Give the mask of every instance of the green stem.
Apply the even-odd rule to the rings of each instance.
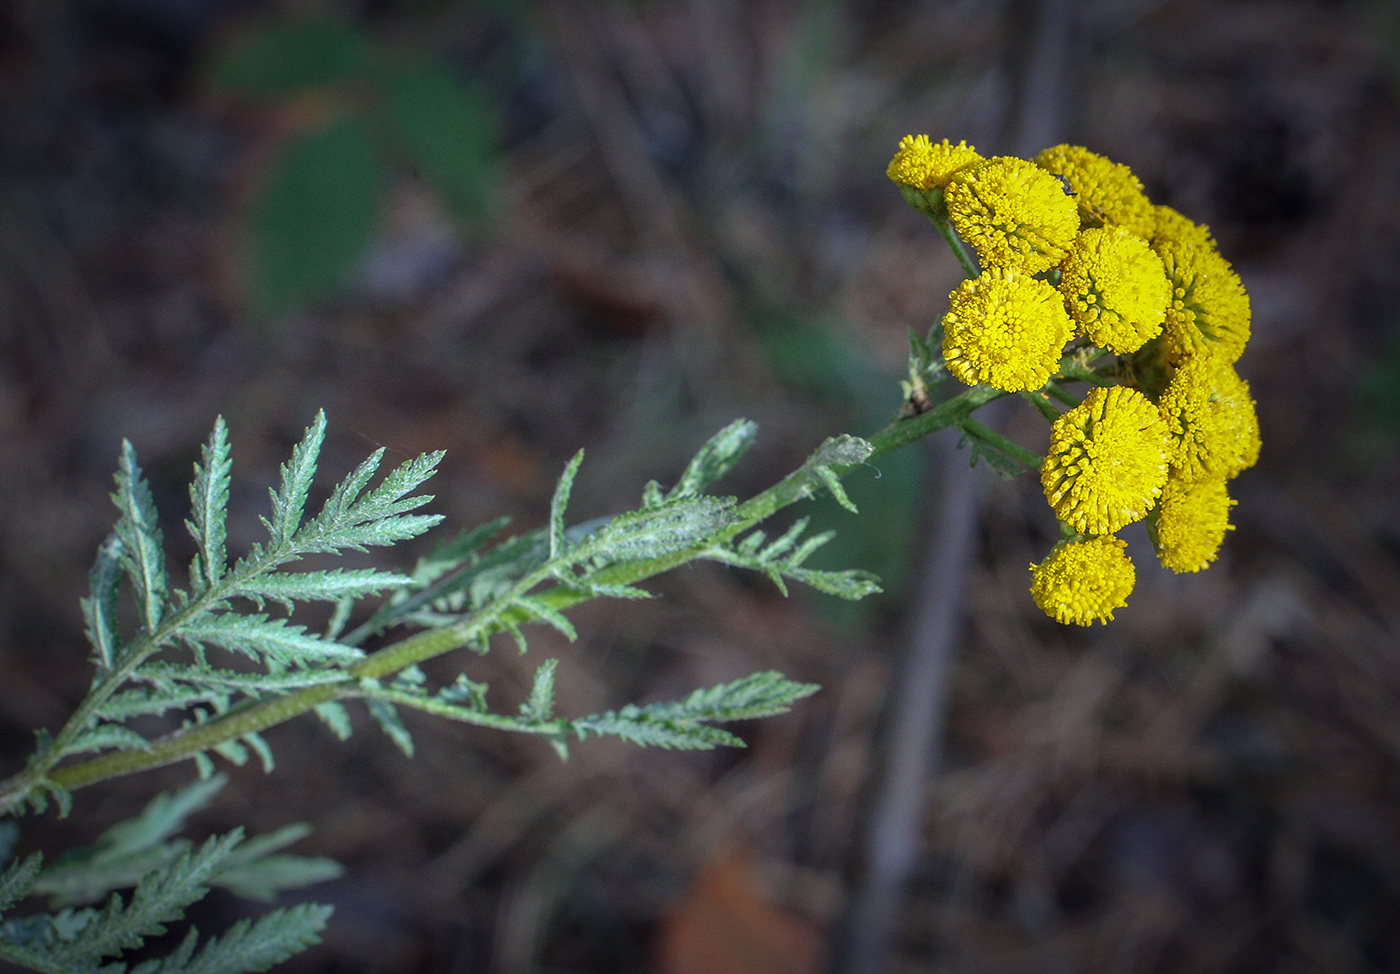
[[[956,233],[945,213],[941,215],[929,214],[932,221],[959,262],[968,278],[973,279],[979,276],[980,271],[974,258],[963,241]]]
[[[972,439],[981,441],[1017,461],[1027,468],[1032,470],[1040,468],[1044,461],[1044,457],[1022,446],[1009,438],[970,418],[960,423],[959,427]]]

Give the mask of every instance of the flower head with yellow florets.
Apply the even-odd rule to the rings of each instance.
[[[1242,353],[1250,335],[1251,310],[1248,296],[1237,273],[1217,251],[1203,247],[1188,237],[1159,241],[1154,248],[1161,258],[1173,291],[1167,310],[1164,330],[1169,358],[1174,361],[1197,355],[1214,355],[1232,364]]]
[[[1171,291],[1161,260],[1141,237],[1121,227],[1087,229],[1080,233],[1062,266],[1059,288],[1072,315],[1093,343],[1121,354],[1132,353],[1161,332]]]
[[[1073,324],[1058,293],[1048,283],[1015,271],[993,269],[961,284],[950,296],[950,309],[943,319],[944,332],[943,351],[948,370],[958,379],[970,385],[984,383],[1006,391],[1034,390],[1042,387],[1059,366],[1061,352],[1073,333]]]
[[[1163,245],[1172,244],[1203,249],[1210,251],[1217,251],[1217,245],[1208,227],[1193,221],[1169,206],[1157,205],[1152,207],[1152,227],[1149,240],[1154,249]]]
[[[1013,269],[1032,275],[1051,269],[1064,259],[1080,227],[1076,204],[1056,177],[1022,159],[1003,156],[957,171],[949,181],[945,194],[948,215],[957,234],[975,249],[983,267]]]
[[[1225,480],[1219,477],[1190,483],[1174,476],[1169,478],[1157,507],[1149,521],[1149,532],[1162,564],[1177,573],[1197,572],[1208,566],[1215,558],[1227,532],[1232,529],[1229,520],[1229,509],[1236,502],[1229,498]]]
[[[1193,482],[1213,478],[1228,479],[1253,465],[1259,455],[1260,437],[1257,416],[1248,385],[1229,364],[1208,355],[1191,357],[1178,366],[1157,405],[1168,429],[1169,459],[1174,474],[1184,481]]]
[[[1105,536],[1074,543],[1062,543],[1042,562],[1031,566],[1033,579],[1030,591],[1037,605],[1058,622],[1088,626],[1095,622],[1112,620],[1114,610],[1124,607],[1135,583],[1135,568],[1126,553],[1126,543],[1117,537]]]
[[[887,168],[887,176],[897,184],[923,190],[945,187],[952,176],[961,169],[982,161],[982,157],[962,140],[955,145],[946,139],[934,144],[926,135],[907,135],[900,141],[898,150]]]
[[[1156,407],[1137,390],[1119,386],[1092,389],[1083,403],[1061,416],[1052,426],[1050,447],[1040,474],[1044,492],[1057,517],[1083,534],[1109,534],[1145,516],[1154,504],[1167,478],[1167,429]]]
[[[1142,237],[1150,237],[1155,222],[1151,204],[1144,192],[1142,184],[1129,168],[1083,147],[1062,144],[1043,150],[1036,156],[1035,163],[1047,171],[1065,179],[1074,194],[1084,227],[1120,226]]]

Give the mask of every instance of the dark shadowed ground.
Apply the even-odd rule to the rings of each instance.
[[[258,101],[217,90],[210,65],[275,4],[214,0],[15,0],[0,7],[0,775],[20,767],[35,727],[59,727],[89,683],[78,597],[114,513],[106,499],[121,437],[135,443],[177,547],[190,466],[216,415],[228,418],[236,457],[232,548],[255,541],[267,484],[318,407],[328,410],[327,480],[383,444],[393,459],[446,448],[434,509],[459,528],[511,513],[520,527],[539,525],[567,457],[588,448],[572,511],[583,519],[635,504],[646,479],[672,480],[705,437],[739,415],[761,424],[760,443],[724,488],[743,497],[773,482],[833,432],[873,432],[899,408],[907,329],[935,321],[959,272],[931,227],[905,206],[883,170],[904,133],[965,139],[990,151],[1027,98],[1022,69],[1037,28],[1029,3],[643,0],[607,3],[285,2],[281,13],[338,11],[397,57],[431,54],[480,91],[498,120],[493,224],[473,227],[406,161],[389,166],[374,241],[343,287],[296,310],[257,312],[247,260],[250,221],[285,144],[346,107],[334,91]],[[1181,577],[1157,569],[1143,532],[1131,532],[1139,588],[1113,624],[1084,631],[1053,624],[1029,600],[1027,567],[1052,545],[1055,524],[1033,477],[987,486],[942,752],[891,971],[982,972],[1400,971],[1400,86],[1400,15],[1387,1],[1086,1],[1070,5],[1061,111],[1067,138],[1133,166],[1152,196],[1211,226],[1252,294],[1254,338],[1239,366],[1258,400],[1265,452],[1235,484],[1234,532],[1211,570]],[[805,972],[821,970],[848,896],[887,687],[909,624],[945,454],[917,449],[855,479],[863,515],[819,514],[844,533],[830,559],[884,574],[891,594],[854,610],[704,566],[659,580],[652,603],[594,604],[576,613],[578,644],[539,634],[530,653],[451,660],[508,702],[523,693],[538,658],[560,655],[560,710],[579,713],[667,697],[767,668],[825,687],[786,717],[742,727],[748,750],[686,755],[585,742],[565,765],[541,742],[417,720],[418,755],[409,762],[366,720],[345,746],[309,719],[273,731],[274,774],[243,767],[197,829],[313,823],[303,851],[344,861],[346,876],[313,892],[338,908],[324,945],[287,968],[307,972]],[[192,773],[183,766],[82,791],[70,820],[34,819],[25,843],[76,844]],[[1039,450],[1046,427],[1028,408],[1008,413],[1007,432]],[[196,916],[212,933],[249,908],[216,896]]]

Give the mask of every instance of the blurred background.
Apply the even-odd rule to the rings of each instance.
[[[1033,477],[1001,482],[936,438],[852,477],[860,517],[815,504],[812,516],[841,533],[825,564],[878,571],[888,594],[851,607],[704,565],[659,579],[653,603],[592,604],[574,613],[583,638],[443,662],[491,684],[495,707],[513,706],[541,657],[560,656],[560,710],[577,714],[672,696],[767,668],[824,686],[786,717],[741,726],[747,750],[683,755],[589,741],[564,765],[543,743],[418,719],[411,761],[365,721],[345,746],[305,718],[271,732],[277,771],[242,768],[197,828],[315,826],[298,851],[341,859],[347,874],[306,894],[337,906],[324,944],[285,968],[305,972],[919,972],[1400,971],[1400,9],[1390,0],[885,0],[646,0],[517,4],[506,0],[7,0],[0,15],[0,775],[20,768],[36,727],[59,727],[90,681],[78,602],[95,549],[115,517],[106,499],[121,437],[138,447],[179,564],[191,465],[217,414],[229,419],[236,459],[230,549],[252,543],[277,467],[320,406],[332,420],[322,467],[328,484],[381,444],[393,459],[446,448],[433,506],[454,530],[510,513],[520,529],[542,523],[556,475],[578,447],[589,450],[570,513],[581,520],[634,505],[647,478],[671,482],[704,438],[739,415],[760,423],[759,445],[721,488],[744,497],[785,474],[828,434],[875,431],[898,410],[908,331],[933,324],[960,274],[931,225],[905,206],[883,169],[904,133],[969,140],[986,154],[1072,141],[1131,165],[1152,197],[1210,225],[1252,294],[1255,336],[1239,366],[1258,400],[1265,446],[1260,464],[1235,481],[1234,528],[1216,565],[1198,576],[1163,573],[1136,532],[1137,591],[1111,625],[1084,630],[1053,624],[1029,600],[1027,566],[1050,550],[1056,526]],[[23,847],[76,845],[191,775],[184,766],[87,789],[71,818],[29,820]],[[1045,424],[1018,402],[997,419],[1022,444],[1043,448]],[[256,907],[215,894],[194,915],[212,933]],[[894,697],[918,646],[935,655],[929,692]],[[887,760],[889,740],[933,743]],[[862,912],[882,883],[902,893]]]

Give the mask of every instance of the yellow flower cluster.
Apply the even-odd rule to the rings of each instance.
[[[1054,419],[1041,485],[1066,537],[1032,572],[1036,604],[1058,621],[1085,625],[1110,619],[1132,590],[1135,569],[1115,531],[1144,517],[1161,564],[1177,572],[1199,571],[1213,561],[1230,526],[1227,481],[1257,461],[1261,435],[1249,386],[1234,369],[1251,333],[1249,296],[1208,229],[1166,206],[1153,205],[1132,170],[1080,146],[1058,145],[1028,160],[1005,156],[984,159],[966,144],[907,136],[887,171],[912,204],[977,254],[963,260],[973,277],[954,290],[943,323],[943,359],[949,372],[964,383],[1032,394],[1046,386],[1063,399],[1060,383],[1086,378],[1094,384],[1083,401]]]

